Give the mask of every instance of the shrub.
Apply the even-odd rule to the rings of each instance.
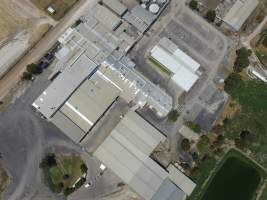
[[[214,22],[216,17],[216,12],[213,10],[209,10],[206,14],[206,19],[210,22]]]
[[[180,113],[176,110],[172,110],[168,115],[168,121],[175,122],[176,122],[178,118],[180,115]]]
[[[181,146],[182,150],[186,151],[190,150],[190,141],[188,139],[184,138],[181,143]]]
[[[26,71],[24,73],[23,71],[22,80],[31,80],[32,78],[32,74]]]
[[[249,65],[250,61],[249,63],[249,56],[250,56],[252,52],[244,47],[241,48],[236,51],[237,57],[234,64],[234,71],[236,72],[240,72]]]
[[[87,173],[88,168],[87,167],[85,164],[82,164],[80,167],[80,168],[82,172],[83,173]]]
[[[189,4],[189,7],[194,10],[198,10],[198,2],[195,0],[191,0]]]
[[[200,128],[199,124],[195,123],[192,121],[188,121],[187,123],[186,121],[186,126],[187,126],[192,130],[197,133],[200,133],[201,131],[201,126]]]
[[[38,74],[42,73],[42,69],[39,67],[37,67],[39,66],[33,63],[28,65],[27,66],[27,72],[33,74]]]

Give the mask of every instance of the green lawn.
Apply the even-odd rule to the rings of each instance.
[[[241,106],[241,111],[235,114],[235,116],[224,124],[223,133],[229,139],[234,139],[239,137],[242,131],[247,130],[252,134],[253,138],[251,142],[246,145],[246,148],[250,149],[253,153],[253,157],[261,164],[265,167],[267,167],[267,156],[262,156],[267,154],[267,139],[266,141],[267,133],[267,85],[259,81],[251,80],[246,81],[242,80],[238,80],[229,88],[227,88],[227,92],[233,97],[234,97]]]
[[[75,188],[71,188],[77,180],[82,177],[83,172],[82,171],[80,166],[84,164],[80,157],[75,155],[69,156],[57,155],[59,156],[55,156],[56,164],[51,163],[51,158],[49,163],[47,157],[46,158],[45,157],[40,166],[43,170],[45,181],[46,183],[52,191],[56,193],[60,193],[63,192],[68,194],[74,191]]]
[[[169,76],[173,73],[171,72],[164,66],[156,60],[154,58],[150,57],[149,56],[149,60],[150,62],[152,67],[153,67],[161,73],[162,75]]]

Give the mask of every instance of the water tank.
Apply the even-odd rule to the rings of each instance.
[[[147,7],[145,3],[143,3],[142,2],[141,7],[146,9]]]
[[[160,8],[158,4],[154,3],[149,6],[149,11],[154,14],[157,14],[158,13]]]

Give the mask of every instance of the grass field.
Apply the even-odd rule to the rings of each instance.
[[[251,200],[255,198],[255,192],[258,187],[261,180],[261,174],[255,166],[249,162],[243,159],[244,158],[240,159],[240,156],[234,155],[236,156],[231,156],[226,160],[225,160],[223,164],[219,169],[216,174],[213,178],[204,194],[201,198],[201,200],[243,200]]]
[[[38,8],[46,12],[50,15],[56,20],[60,20],[68,11],[78,0],[31,0]],[[50,14],[47,10],[47,8],[50,6],[56,10],[55,14]]]
[[[56,193],[66,192],[66,190],[70,189],[75,184],[78,179],[82,177],[83,172],[82,171],[81,166],[83,162],[79,156],[64,156],[60,155],[55,157],[56,161],[56,166],[55,164],[51,165],[47,161],[47,156],[44,160],[41,165],[42,168],[44,173],[44,177],[47,184],[50,188],[50,189]]]
[[[267,85],[261,82],[253,80],[238,80],[227,92],[241,105],[241,110],[235,114],[233,118],[229,119],[224,125],[222,132],[229,139],[235,140],[233,139],[240,137],[240,133],[245,130],[248,130],[252,136],[252,140],[244,147],[249,149],[253,152],[252,157],[265,167],[267,167],[267,139],[266,141],[267,133]]]

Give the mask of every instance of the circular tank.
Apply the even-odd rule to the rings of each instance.
[[[153,5],[152,3],[149,7],[149,11],[154,14],[158,13],[160,8],[158,4],[153,3]]]

